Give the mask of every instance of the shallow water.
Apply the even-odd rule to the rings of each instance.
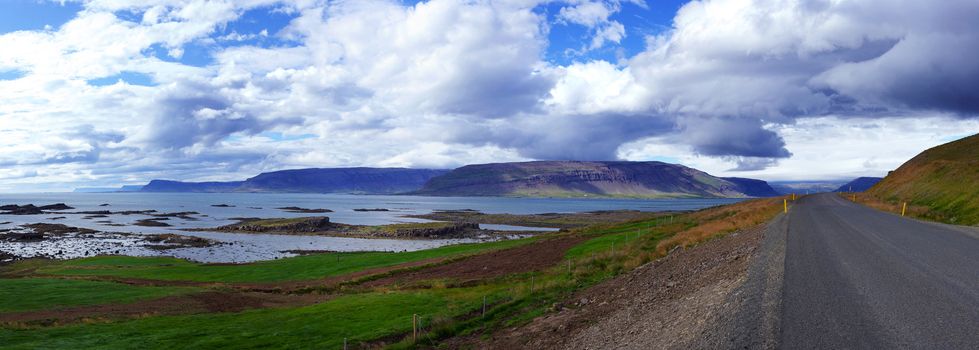
[[[164,221],[173,227],[144,227],[132,225],[138,220],[152,217],[147,215],[109,215],[105,218],[86,219],[80,214],[0,215],[1,229],[14,228],[20,225],[34,223],[57,223],[100,231],[142,234],[171,233],[209,238],[226,243],[206,248],[182,248],[158,251],[141,247],[128,237],[106,237],[94,239],[67,237],[39,242],[0,242],[0,250],[22,256],[48,256],[58,258],[71,258],[101,254],[119,254],[137,256],[165,255],[205,262],[242,262],[271,259],[296,255],[285,251],[294,250],[364,251],[412,251],[459,243],[479,241],[479,239],[413,240],[368,239],[329,237],[244,234],[205,232],[186,232],[179,229],[213,227],[234,223],[236,217],[281,217],[328,216],[334,222],[349,224],[370,225],[426,221],[402,217],[411,214],[425,214],[437,210],[471,209],[491,213],[536,214],[540,213],[627,209],[647,211],[692,210],[739,201],[734,199],[669,199],[647,200],[612,199],[560,199],[481,197],[440,197],[321,194],[258,194],[246,193],[212,194],[190,193],[45,193],[41,194],[0,194],[0,204],[39,205],[63,203],[76,208],[65,212],[108,210],[112,212],[154,210],[160,213],[179,212],[199,212],[190,220],[174,218]],[[316,209],[330,209],[334,212],[319,214],[290,213],[275,208],[289,206]],[[534,229],[517,226],[480,224],[482,228],[512,231],[532,230],[549,231],[554,229]],[[381,208],[389,211],[354,211],[359,208]],[[213,205],[226,205],[230,207],[217,207]]]

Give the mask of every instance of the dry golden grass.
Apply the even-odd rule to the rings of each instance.
[[[767,222],[783,211],[783,200],[787,197],[774,197],[745,201],[737,204],[707,209],[691,213],[685,216],[692,226],[677,233],[671,237],[663,240],[656,246],[656,253],[664,254],[674,247],[679,246],[688,247],[710,239],[719,236],[742,229],[749,228]]]
[[[903,202],[897,201],[885,201],[875,196],[864,193],[841,193],[840,196],[846,199],[878,210],[897,214],[901,214]],[[929,207],[925,206],[908,203],[906,212],[906,216],[922,219],[931,219],[934,215]]]

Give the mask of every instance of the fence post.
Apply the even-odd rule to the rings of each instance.
[[[417,342],[417,335],[418,331],[417,322],[418,316],[417,314],[413,314],[412,318],[413,328],[413,342]]]
[[[487,298],[484,294],[482,308],[482,312],[481,316],[485,316],[487,302]]]

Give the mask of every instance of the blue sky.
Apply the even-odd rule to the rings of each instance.
[[[0,32],[4,33],[21,30],[42,30],[49,26],[55,28],[59,27],[73,18],[83,8],[80,4],[71,2],[66,3],[32,0],[5,0],[3,3],[3,11],[0,11]]]
[[[0,192],[69,189],[76,186],[110,186],[142,183],[154,178],[189,180],[229,180],[287,167],[378,166],[448,168],[475,163],[545,159],[612,160],[659,160],[685,164],[714,174],[777,180],[820,180],[882,175],[923,149],[979,130],[979,62],[969,59],[979,48],[979,28],[973,24],[979,5],[969,0],[898,6],[887,0],[851,2],[785,2],[773,0],[480,0],[405,0],[95,1],[6,0],[0,3],[0,147]]]
[[[545,56],[547,60],[559,64],[567,64],[597,59],[614,62],[623,57],[631,57],[645,49],[646,36],[662,34],[670,29],[677,10],[688,1],[684,0],[664,0],[651,2],[643,6],[628,2],[621,4],[621,11],[612,14],[609,18],[625,25],[626,35],[617,43],[593,50],[581,50],[589,44],[590,28],[572,23],[560,22],[559,11],[568,4],[560,2],[547,3],[536,7],[535,11],[553,23],[547,38],[549,42]],[[218,38],[232,34],[251,35],[256,37],[246,40],[211,43],[198,40],[184,45],[184,54],[179,59],[167,56],[167,50],[157,44],[147,50],[158,59],[194,66],[204,66],[213,63],[212,53],[225,47],[239,45],[251,45],[263,47],[296,45],[288,40],[280,40],[274,36],[299,15],[285,11],[277,4],[243,11],[236,20],[215,29],[210,38]],[[79,3],[41,0],[6,0],[0,13],[0,33],[24,30],[42,30],[46,28],[56,29],[73,18],[85,8]],[[120,19],[139,23],[145,10],[141,8],[133,11],[118,11],[114,13]],[[129,74],[117,76],[125,81],[145,85],[145,78]],[[424,1],[418,0],[403,0],[403,5],[412,6]],[[273,36],[261,36],[263,31]],[[0,80],[5,76],[0,72]]]

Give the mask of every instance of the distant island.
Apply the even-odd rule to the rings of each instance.
[[[239,192],[254,193],[342,193],[365,194],[409,194],[431,196],[495,196],[528,197],[711,198],[742,198],[779,196],[778,192],[763,180],[732,177],[716,177],[699,170],[680,165],[654,161],[646,162],[612,161],[534,161],[524,162],[468,165],[453,170],[361,167],[353,168],[320,168],[287,170],[263,173],[242,181],[214,182],[187,182],[168,180],[153,180],[144,186],[126,186],[120,189],[79,189],[75,192],[172,192],[217,193]]]

